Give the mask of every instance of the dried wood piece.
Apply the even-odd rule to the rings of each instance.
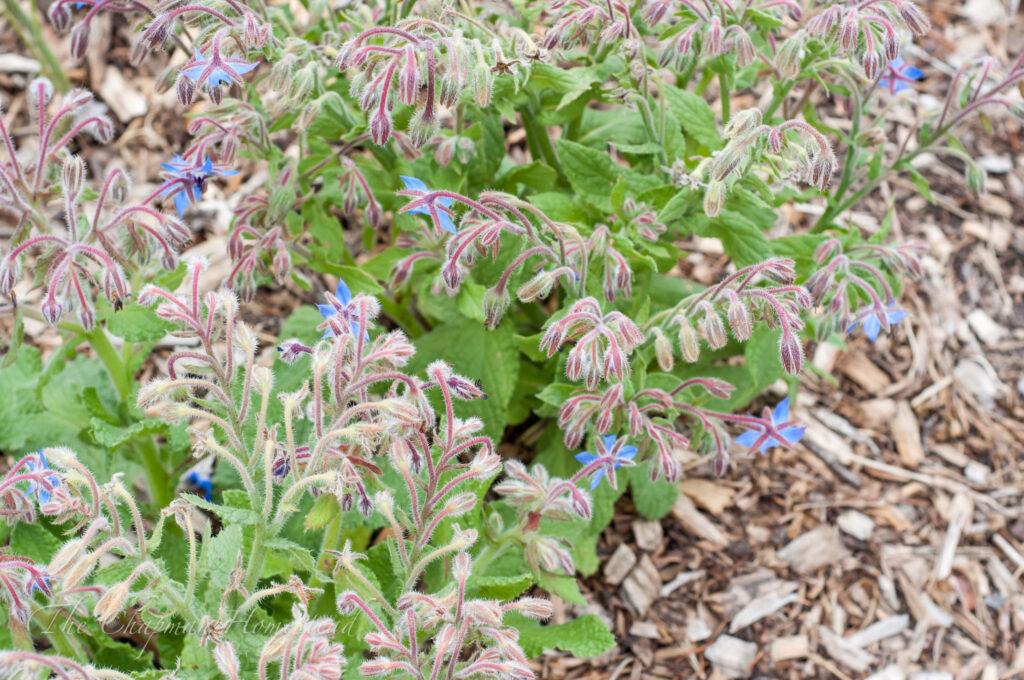
[[[705,569],[681,572],[670,581],[663,586],[659,595],[663,598],[667,597],[684,585],[705,578]]]
[[[854,647],[863,648],[887,638],[900,634],[909,627],[909,616],[905,614],[895,615],[875,622],[861,630],[846,636],[845,641]]]
[[[823,524],[799,536],[791,541],[777,553],[778,558],[790,564],[794,571],[800,574],[806,574],[811,573],[822,567],[839,561],[851,555],[843,544],[835,528]]]
[[[855,672],[866,672],[874,661],[873,655],[855,646],[851,645],[845,640],[834,633],[828,627],[819,625],[817,629],[822,646],[829,657],[838,663]]]
[[[743,607],[735,616],[729,627],[729,632],[734,633],[774,613],[783,607],[796,602],[798,598],[795,592],[785,595],[770,594],[756,598]],[[797,584],[793,583],[792,590],[797,589]]]
[[[839,363],[839,369],[848,377],[863,388],[867,392],[872,395],[879,394],[892,383],[888,375],[877,366],[864,354],[860,352],[851,352],[841,359]]]
[[[644,554],[640,559],[637,565],[626,578],[621,587],[623,596],[640,617],[644,616],[660,592],[661,586],[660,574],[648,555]]]
[[[621,583],[632,568],[636,565],[637,559],[635,553],[624,543],[619,545],[607,562],[604,567],[604,571],[605,581],[611,585],[615,586]]]
[[[638,547],[643,550],[650,552],[654,551],[662,544],[664,537],[663,529],[660,521],[646,520],[634,520],[632,523],[632,529]]]
[[[720,547],[725,547],[729,542],[720,529],[698,510],[691,499],[684,493],[680,493],[671,511],[673,516],[682,526],[685,531]]]
[[[949,577],[952,571],[954,557],[963,531],[972,520],[974,509],[974,505],[970,497],[963,493],[957,493],[951,501],[949,513],[949,521],[937,562],[935,572],[935,579],[941,581]]]
[[[895,416],[892,422],[891,431],[897,451],[904,466],[911,468],[917,468],[924,459],[924,452],[921,440],[919,422],[908,401],[903,400],[898,402]]]
[[[696,642],[704,640],[708,638],[712,635],[713,631],[711,627],[703,618],[695,617],[688,617],[686,621],[686,637],[692,641]]]
[[[719,514],[732,504],[732,500],[736,491],[730,487],[707,480],[695,478],[688,478],[679,484],[680,491],[688,496],[701,508],[713,514]]]
[[[734,678],[744,678],[748,676],[750,668],[757,656],[757,645],[729,635],[721,635],[715,641],[704,653],[705,658],[712,663],[714,670],[727,677]]]
[[[875,523],[870,517],[856,510],[849,510],[837,516],[837,524],[840,530],[849,535],[861,541],[867,541],[872,535],[875,528]]]
[[[658,628],[653,622],[645,621],[635,621],[631,626],[628,633],[633,636],[654,640],[661,640],[662,637]]]
[[[900,666],[892,665],[884,668],[866,678],[866,680],[905,680],[906,674],[904,670]]]
[[[774,663],[800,658],[804,658],[810,655],[810,644],[808,636],[804,634],[778,638],[773,641],[770,647],[769,656]]]

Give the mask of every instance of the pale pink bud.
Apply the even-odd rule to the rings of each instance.
[[[726,345],[728,341],[724,324],[719,316],[710,304],[704,306],[705,315],[703,319],[703,328],[705,337],[710,347],[715,350],[720,349]]]
[[[654,342],[655,356],[662,371],[668,372],[672,371],[674,364],[674,359],[670,343],[660,327],[655,327],[653,331],[655,340]]]
[[[51,23],[59,34],[65,33],[69,27],[72,17],[71,12],[68,7],[69,3],[57,1],[51,4],[48,11],[48,16]]]
[[[419,71],[415,51],[411,45],[406,47],[404,59],[404,63],[399,73],[399,97],[401,102],[407,105],[412,105],[416,102],[419,92]]]
[[[862,60],[862,65],[866,76],[868,80],[875,80],[881,72],[883,66],[882,62],[882,58],[878,53],[873,50],[865,51]]]
[[[851,51],[856,48],[858,35],[858,23],[855,11],[850,10],[840,26],[838,40],[840,48],[845,51]]]
[[[75,26],[71,33],[69,44],[69,50],[72,57],[75,61],[79,61],[83,59],[87,50],[90,36],[90,24],[86,21],[82,21]]]
[[[710,218],[716,217],[720,214],[724,204],[726,189],[725,182],[711,180],[708,184],[703,199],[703,208],[706,216]]]
[[[911,32],[918,36],[922,36],[926,34],[930,27],[930,21],[913,2],[902,2],[899,6],[899,12],[901,17],[908,28]]]
[[[60,318],[63,312],[63,306],[53,297],[48,297],[43,303],[41,307],[41,312],[45,320],[51,325],[56,325]]]
[[[791,375],[796,375],[801,369],[803,361],[803,348],[797,337],[787,329],[784,330],[779,342],[779,352],[780,360],[785,371]]]
[[[706,31],[703,47],[703,53],[705,57],[714,58],[722,55],[722,39],[723,33],[721,21],[716,14],[712,19]]]
[[[371,136],[374,142],[379,145],[384,145],[390,137],[392,130],[392,124],[390,115],[384,108],[377,108],[371,116],[370,121],[370,128]]]
[[[781,152],[783,140],[782,133],[776,128],[772,128],[768,134],[768,147],[771,152],[776,154]]]
[[[700,352],[698,335],[688,320],[685,316],[680,315],[675,318],[675,321],[680,327],[678,339],[682,358],[689,363],[695,363],[699,358]]]
[[[752,333],[752,325],[748,310],[735,292],[730,291],[730,302],[727,314],[730,327],[735,338],[740,341],[744,341],[750,338]]]

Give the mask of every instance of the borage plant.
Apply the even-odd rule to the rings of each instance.
[[[68,93],[59,112],[45,122],[49,89],[35,82],[39,159],[18,151],[5,128],[0,203],[18,224],[0,270],[4,295],[16,289],[25,262],[37,264],[40,303],[4,309],[59,324],[65,344],[44,363],[37,348],[24,346],[1,379],[23,403],[45,402],[10,414],[5,449],[30,454],[5,482],[12,532],[8,600],[19,621],[3,669],[37,667],[95,677],[180,664],[179,676],[339,677],[344,671],[417,677],[518,677],[544,645],[595,654],[611,640],[594,616],[540,628],[548,607],[535,598],[513,599],[535,584],[576,604],[585,603],[572,574],[597,570],[595,547],[619,495],[631,487],[638,512],[658,518],[674,503],[683,460],[698,455],[710,473],[725,474],[731,456],[793,446],[803,433],[784,397],[754,415],[740,413],[780,378],[793,393],[808,344],[862,332],[873,341],[906,317],[897,302],[902,278],[920,273],[921,243],[888,243],[888,214],[872,234],[848,220],[849,212],[896,172],[906,172],[927,197],[927,183],[910,162],[924,152],[949,154],[963,164],[970,188],[981,190],[985,176],[950,133],[986,106],[1022,111],[1013,89],[1024,77],[1024,57],[1003,70],[991,58],[966,62],[949,85],[944,103],[891,145],[888,112],[911,101],[924,73],[901,56],[904,39],[929,31],[924,13],[907,0],[800,3],[785,0],[509,3],[384,2],[354,7],[308,2],[300,13],[260,2],[166,3],[57,0],[49,13],[79,59],[89,47],[92,20],[106,10],[138,19],[133,62],[167,50],[177,59],[158,84],[192,107],[191,142],[166,161],[157,187],[136,207],[125,207],[124,175],[112,176],[98,195],[82,189],[83,166],[67,148],[77,133],[111,129],[80,93]],[[163,276],[147,264],[154,254],[170,269],[207,181],[258,167],[267,182],[238,196],[226,249],[232,263],[225,285],[247,304],[267,285],[312,287],[316,273],[344,279],[317,309],[302,306],[285,325],[274,370],[262,364],[233,292],[202,295],[197,261],[190,261],[184,295],[174,292],[185,267]],[[167,375],[135,391],[133,378],[163,334],[177,328],[173,351],[155,363]],[[98,627],[117,621],[145,631],[142,661]],[[697,236],[720,242],[699,282],[682,256]],[[46,518],[76,522],[76,537],[59,551],[46,522],[33,524],[35,500]],[[506,459],[501,482],[495,442],[507,437],[530,462]],[[64,442],[43,441],[37,424],[58,413]],[[82,358],[65,362],[84,338],[103,361],[105,372]],[[31,636],[45,626],[58,657],[33,652]],[[819,217],[812,224],[778,219],[787,203]],[[132,482],[144,470],[150,503],[134,501]],[[172,500],[180,472],[201,494]],[[53,612],[76,624],[62,634],[46,623]],[[77,455],[34,447],[73,442]],[[100,486],[119,467],[127,476]]]

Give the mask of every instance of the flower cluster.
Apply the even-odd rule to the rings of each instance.
[[[0,119],[0,139],[7,153],[7,160],[0,163],[0,210],[14,214],[17,231],[9,250],[0,256],[0,293],[13,301],[9,313],[17,303],[15,288],[21,281],[23,268],[31,256],[42,277],[43,296],[38,311],[49,324],[55,324],[66,314],[73,311],[83,329],[92,330],[97,316],[92,289],[99,289],[116,310],[124,304],[130,293],[127,269],[136,270],[156,255],[165,269],[175,269],[178,250],[192,238],[188,229],[179,221],[146,205],[153,196],[137,204],[126,204],[131,182],[124,170],[112,169],[107,175],[92,206],[85,205],[87,193],[86,166],[81,157],[70,154],[69,146],[76,137],[87,132],[102,144],[110,140],[114,126],[88,92],[79,89],[63,97],[55,113],[48,115],[55,88],[47,79],[39,78],[30,83],[27,93],[32,117],[37,126],[38,149],[29,160],[17,154],[12,137]],[[50,210],[54,195],[62,198],[62,224],[53,224]]]

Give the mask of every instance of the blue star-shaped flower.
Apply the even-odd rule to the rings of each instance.
[[[197,470],[192,470],[186,474],[184,481],[188,484],[192,485],[203,492],[203,495],[206,501],[211,501],[212,497],[212,480],[208,477],[201,475]]]
[[[882,315],[872,308],[867,312],[859,316],[847,329],[848,335],[860,323],[863,327],[865,335],[873,342],[875,342],[882,325]],[[888,302],[888,307],[884,312],[884,319],[888,326],[898,323],[903,320],[907,316],[906,312],[897,307],[895,301],[890,299]]]
[[[239,174],[238,170],[232,169],[220,164],[215,164],[205,155],[200,163],[198,159],[194,162],[188,161],[176,154],[170,162],[161,164],[166,176],[165,186],[159,195],[173,195],[174,204],[180,218],[191,202],[200,200],[207,178],[213,175],[228,177]]]
[[[589,465],[600,458],[609,456],[614,449],[617,441],[615,435],[603,435],[598,442],[599,454],[594,454],[586,451],[579,453],[574,456],[576,460],[585,466]],[[623,461],[633,459],[637,453],[636,447],[631,445],[625,445],[620,447],[611,464],[613,470],[618,470],[621,466]],[[596,489],[607,470],[603,467],[593,475],[591,483],[591,490]]]
[[[351,302],[353,297],[350,290],[344,280],[339,277],[335,293],[335,297],[343,306],[347,306]],[[317,307],[323,317],[326,319],[339,314],[336,308],[330,304],[317,304]],[[359,325],[358,320],[350,319],[349,321],[353,336],[358,335]],[[333,331],[328,327],[325,331],[323,338],[334,337]],[[368,341],[369,337],[368,332],[364,332],[364,340]]]
[[[30,472],[34,472],[44,469],[49,470],[50,468],[41,449],[37,449],[37,457],[31,456],[27,459],[26,466]],[[30,494],[34,494],[40,505],[47,503],[51,497],[50,491],[42,484],[38,484],[34,481],[30,481],[28,491]],[[59,478],[55,475],[47,475],[47,480],[52,488],[59,486]]]
[[[905,63],[901,56],[896,58],[885,67],[886,77],[879,80],[879,86],[888,88],[892,94],[894,94],[910,88],[912,83],[919,81],[923,77],[924,72],[915,66]]]
[[[789,422],[789,396],[778,403],[771,414],[770,421],[773,428],[778,428]],[[765,432],[759,429],[750,429],[735,438],[735,443],[750,448],[754,447]],[[785,426],[778,430],[778,434],[789,444],[794,444],[801,439],[805,431],[803,426]],[[763,454],[770,448],[783,445],[773,437],[769,437],[760,444],[759,451]]]
[[[417,178],[409,176],[400,176],[404,182],[407,190],[426,194],[430,192],[425,183]],[[453,221],[448,213],[443,210],[434,210],[441,228],[453,234],[457,234],[457,230]],[[406,211],[410,214],[423,214],[432,217],[432,212],[428,206],[422,205]],[[444,208],[449,208],[452,204],[452,198],[448,197],[440,197],[435,202]]]
[[[229,84],[233,82],[243,83],[242,75],[257,67],[259,62],[248,63],[238,57],[221,57],[218,46],[214,46],[210,57],[204,56],[202,52],[197,49],[191,62],[184,68],[178,70],[181,74],[195,82],[197,86],[205,85],[212,88],[222,84]]]

